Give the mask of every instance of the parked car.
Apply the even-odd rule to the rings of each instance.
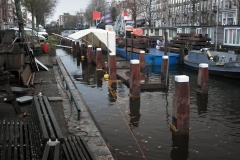
[[[48,38],[48,34],[44,28],[38,27],[40,28],[35,28],[35,31],[39,34],[37,35],[42,35],[43,36],[47,39]]]
[[[34,42],[44,43],[46,40],[46,38],[44,36],[40,35],[38,35],[36,31],[28,28],[24,28],[25,34],[32,39],[33,43]],[[15,30],[15,36],[18,37],[19,35],[19,28],[11,28],[9,29]],[[30,39],[29,41],[31,41]]]

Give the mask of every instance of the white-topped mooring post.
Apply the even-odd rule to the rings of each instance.
[[[185,75],[179,75],[175,76],[175,82],[173,100],[172,119],[172,123],[170,126],[171,130],[175,132],[184,132],[188,133],[189,131],[189,118],[190,100],[190,94],[189,81],[189,77]]]
[[[116,76],[117,78],[116,73],[116,54],[111,52],[112,53],[109,53],[108,61],[109,63],[109,79],[112,80],[116,80]]]
[[[140,64],[139,60],[131,60],[130,63],[130,80],[129,78],[130,84],[129,83],[130,89],[130,95],[133,97],[140,97],[141,88],[140,77]]]
[[[203,93],[208,93],[209,83],[209,77],[208,68],[208,64],[204,63],[200,63],[199,66],[198,79],[198,83],[197,81],[199,91],[201,91]]]
[[[162,56],[162,60],[161,71],[161,81],[164,82],[166,81],[166,76],[169,76],[167,75],[168,69],[168,61],[169,57],[167,56]]]
[[[102,49],[101,48],[97,48],[96,53],[96,69],[98,70],[102,70]]]
[[[88,45],[87,51],[87,55],[88,63],[92,63],[93,59],[92,45]]]
[[[145,51],[141,50],[140,53],[140,71],[144,72],[145,70]]]
[[[76,44],[76,51],[77,57],[80,57],[80,50],[79,41],[77,41]]]
[[[72,41],[73,40],[69,39],[69,46],[72,47]]]
[[[76,52],[76,45],[75,40],[73,40],[71,45],[72,47],[72,51],[74,55]]]

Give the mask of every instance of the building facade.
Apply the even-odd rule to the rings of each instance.
[[[154,26],[151,33],[153,35],[163,35],[164,31],[168,31],[169,35],[169,39],[176,36],[177,33],[187,33],[204,34],[208,34],[208,37],[211,38],[211,43],[216,45],[216,47],[220,45],[240,46],[240,34],[239,7],[239,1],[235,0],[150,0],[154,2],[151,7],[155,14],[154,14],[153,18]]]
[[[0,29],[6,29],[12,27],[16,26],[15,25],[15,5],[13,1],[11,0],[0,0],[0,5],[1,3],[0,8]]]

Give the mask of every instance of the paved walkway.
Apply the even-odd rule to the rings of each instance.
[[[56,62],[57,60],[61,66],[62,64],[60,60],[54,55],[42,54],[35,57],[46,66],[48,67],[49,71],[42,70],[36,73],[35,82],[42,82],[34,85],[27,93],[23,95],[36,95],[40,92],[49,98],[50,104],[64,136],[75,135],[82,135],[86,141],[93,153],[97,160],[113,160],[112,155],[103,137],[102,138],[101,130],[97,127],[97,123],[94,121],[94,117],[92,117],[85,102],[83,100],[75,86],[66,72],[62,73],[66,78],[67,83],[68,83],[72,86],[71,88],[73,91],[75,99],[76,98],[81,109],[81,119],[79,122],[77,119],[77,113],[74,104],[70,101],[69,96],[69,91],[64,88],[65,84],[66,83],[61,80],[61,76],[58,71],[58,66]],[[20,104],[20,107],[23,113],[18,115],[16,115],[12,106],[10,103],[0,103],[0,119],[13,120],[17,120],[21,119],[23,120],[27,119],[28,115],[28,111],[31,105],[31,102],[27,102],[29,103]],[[22,96],[21,94],[16,96]]]

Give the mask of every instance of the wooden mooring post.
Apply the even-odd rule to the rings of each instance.
[[[140,53],[140,71],[143,72],[145,71],[145,51],[141,50]]]
[[[72,40],[69,40],[69,45],[71,48],[72,44]]]
[[[206,94],[207,92],[208,94],[209,82],[209,77],[208,68],[208,64],[204,63],[200,63],[202,64],[199,64],[198,80],[197,85],[198,83],[198,91],[199,91]]]
[[[88,45],[87,52],[87,57],[88,63],[92,63],[93,57],[92,45]]]
[[[116,71],[116,54],[114,53],[109,53],[109,58],[108,56],[109,60],[108,58],[109,66],[109,79],[112,80],[116,80],[117,79],[116,76],[117,78]]]
[[[76,51],[76,45],[75,40],[72,40],[72,51],[75,55]]]
[[[161,71],[161,81],[164,82],[166,81],[166,77],[169,75],[167,75],[168,71],[168,67],[169,69],[168,64],[169,66],[168,61],[169,57],[167,56],[162,56],[162,60]]]
[[[102,52],[101,48],[97,48],[96,53],[96,69],[98,70],[102,70]]]
[[[76,44],[76,51],[77,57],[80,57],[81,55],[79,43],[79,41],[77,41]]]
[[[189,119],[190,101],[190,94],[189,81],[189,77],[184,75],[177,75],[179,76],[175,76],[175,86],[173,98],[172,120],[172,124],[170,124],[170,129],[174,132],[189,133]]]
[[[82,42],[80,50],[81,54],[81,56],[87,57],[86,56],[86,52],[87,54],[85,44],[83,43]]]
[[[130,84],[130,97],[140,97],[141,88],[140,77],[140,67],[139,60],[131,60],[130,63],[130,80],[129,78]]]

